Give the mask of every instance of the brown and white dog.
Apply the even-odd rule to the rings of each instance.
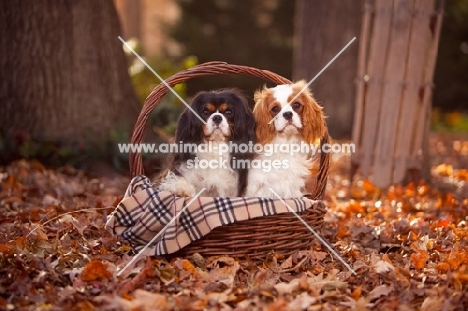
[[[272,88],[265,88],[255,93],[255,106],[253,111],[256,122],[256,135],[258,143],[263,145],[270,144],[274,145],[297,144],[303,143],[310,145],[326,133],[325,120],[322,110],[310,92],[305,81],[300,81],[292,84],[279,85]],[[270,155],[258,154],[255,158],[262,161],[280,160],[283,164],[286,160],[289,167],[275,169],[268,172],[258,169],[250,169],[249,174],[246,196],[276,198],[275,194],[270,191],[271,187],[281,198],[291,198],[300,197],[306,193],[306,182],[311,176],[315,159],[307,152],[297,152],[292,154],[289,148],[277,148],[276,152]],[[296,99],[288,106],[288,103],[297,95]],[[269,123],[274,118],[274,122]],[[280,150],[289,150],[283,152]]]

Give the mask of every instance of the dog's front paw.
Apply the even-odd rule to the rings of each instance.
[[[183,188],[184,189],[180,188],[175,190],[174,193],[175,196],[184,197],[194,197],[196,194],[195,188],[193,186],[189,185]]]
[[[176,176],[173,174],[167,177],[157,188],[161,191],[167,191],[177,196],[186,197],[191,197],[196,195],[196,190],[194,186],[189,183],[182,177]]]

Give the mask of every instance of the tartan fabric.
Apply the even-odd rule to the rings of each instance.
[[[236,197],[232,198],[210,197],[197,197],[178,218],[168,225],[173,219],[193,198],[187,197],[177,197],[170,193],[156,190],[151,182],[146,176],[140,175],[133,178],[128,187],[124,197],[112,213],[108,217],[106,228],[126,240],[138,251],[140,250],[159,233],[159,237],[148,247],[147,253],[154,255],[162,255],[174,253],[192,242],[201,238],[217,227],[241,221],[264,216],[290,212],[288,208],[278,199],[274,199],[255,197]],[[313,206],[317,201],[304,198],[284,200],[295,212],[301,212]],[[167,229],[162,231],[167,224]]]

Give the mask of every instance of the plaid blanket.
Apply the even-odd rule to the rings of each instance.
[[[146,176],[140,175],[133,178],[128,187],[124,197],[112,213],[108,217],[106,228],[126,240],[138,251],[145,247],[157,234],[161,234],[144,253],[155,255],[162,255],[174,253],[192,242],[201,238],[217,227],[230,224],[236,222],[264,216],[290,212],[288,208],[278,199],[272,199],[256,197],[237,197],[233,198],[211,197],[198,197],[169,225],[165,231],[161,232],[164,228],[193,198],[187,197],[177,197],[168,192],[158,191]],[[313,206],[317,201],[304,198],[284,200],[295,212],[301,212]]]

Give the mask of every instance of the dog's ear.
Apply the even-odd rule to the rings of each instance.
[[[248,106],[247,104],[246,106],[246,110],[245,119],[244,124],[245,122],[245,131],[244,142],[248,143],[252,141],[252,144],[256,144],[257,140],[256,133],[256,122],[253,113]]]
[[[301,93],[300,98],[304,105],[304,108],[302,114],[303,134],[303,138],[308,144],[313,143],[317,139],[322,138],[326,131],[325,121],[325,117],[323,113],[323,109],[317,102],[308,88],[307,88]],[[302,80],[295,83],[293,87],[297,93],[304,88],[308,84],[303,80]]]
[[[178,143],[182,142],[185,143],[194,143],[198,144],[202,142],[203,138],[203,127],[204,123],[200,119],[195,113],[198,113],[200,107],[202,106],[206,96],[205,97],[206,92],[200,92],[191,100],[190,106],[195,112],[187,108],[184,111],[181,115],[178,121],[178,124],[175,136],[175,142]]]
[[[256,124],[255,119],[251,110],[248,104],[248,101],[245,95],[244,95],[239,91],[235,90],[231,92],[235,101],[234,106],[236,110],[236,114],[233,126],[234,126],[230,140],[238,144],[248,144],[249,142],[256,143],[256,133],[255,135]]]
[[[245,104],[245,111],[243,120],[241,125],[243,128],[240,132],[242,136],[238,141],[238,143],[247,145],[251,142],[252,145],[255,145],[257,141],[256,134],[256,124],[254,116],[248,105],[246,99]],[[248,177],[248,168],[238,168],[239,175],[238,184],[238,196],[243,196],[247,187]],[[238,160],[252,160],[254,157],[254,153],[247,152],[243,154],[237,154],[235,155]]]
[[[181,143],[179,142],[188,143],[196,143],[200,141],[200,129],[202,134],[202,130],[199,126],[196,132],[196,124],[202,122],[194,119],[198,119],[192,114],[194,113],[187,108],[181,115],[178,121],[178,125],[175,136],[175,143]]]
[[[201,143],[203,139],[203,124],[201,120],[189,109],[185,109],[179,118],[178,123],[177,129],[175,135],[175,143],[178,144],[182,143],[183,145],[192,143],[197,145]],[[189,153],[184,153],[183,150],[179,150],[175,157],[176,161],[181,160],[185,160],[189,159],[194,156]],[[202,99],[201,95],[197,95],[192,101],[190,106],[196,111],[199,104]]]
[[[239,148],[242,145],[256,144],[256,132],[255,134],[256,124],[255,119],[251,109],[248,104],[248,99],[242,92],[236,89],[230,89],[227,97],[231,105],[235,110],[235,115],[232,123],[231,124],[231,134],[230,141]],[[231,150],[231,167],[235,168],[238,174],[237,196],[242,196],[245,192],[247,185],[248,168],[238,165],[235,161],[247,160],[252,159],[254,155],[253,153]]]
[[[261,90],[257,91],[254,95],[255,105],[253,111],[254,117],[256,121],[256,136],[257,140],[260,144],[264,144],[270,142],[274,138],[275,132],[274,125],[273,123],[269,124],[272,118],[268,105],[268,100],[271,100],[272,95],[270,90],[265,87]]]

